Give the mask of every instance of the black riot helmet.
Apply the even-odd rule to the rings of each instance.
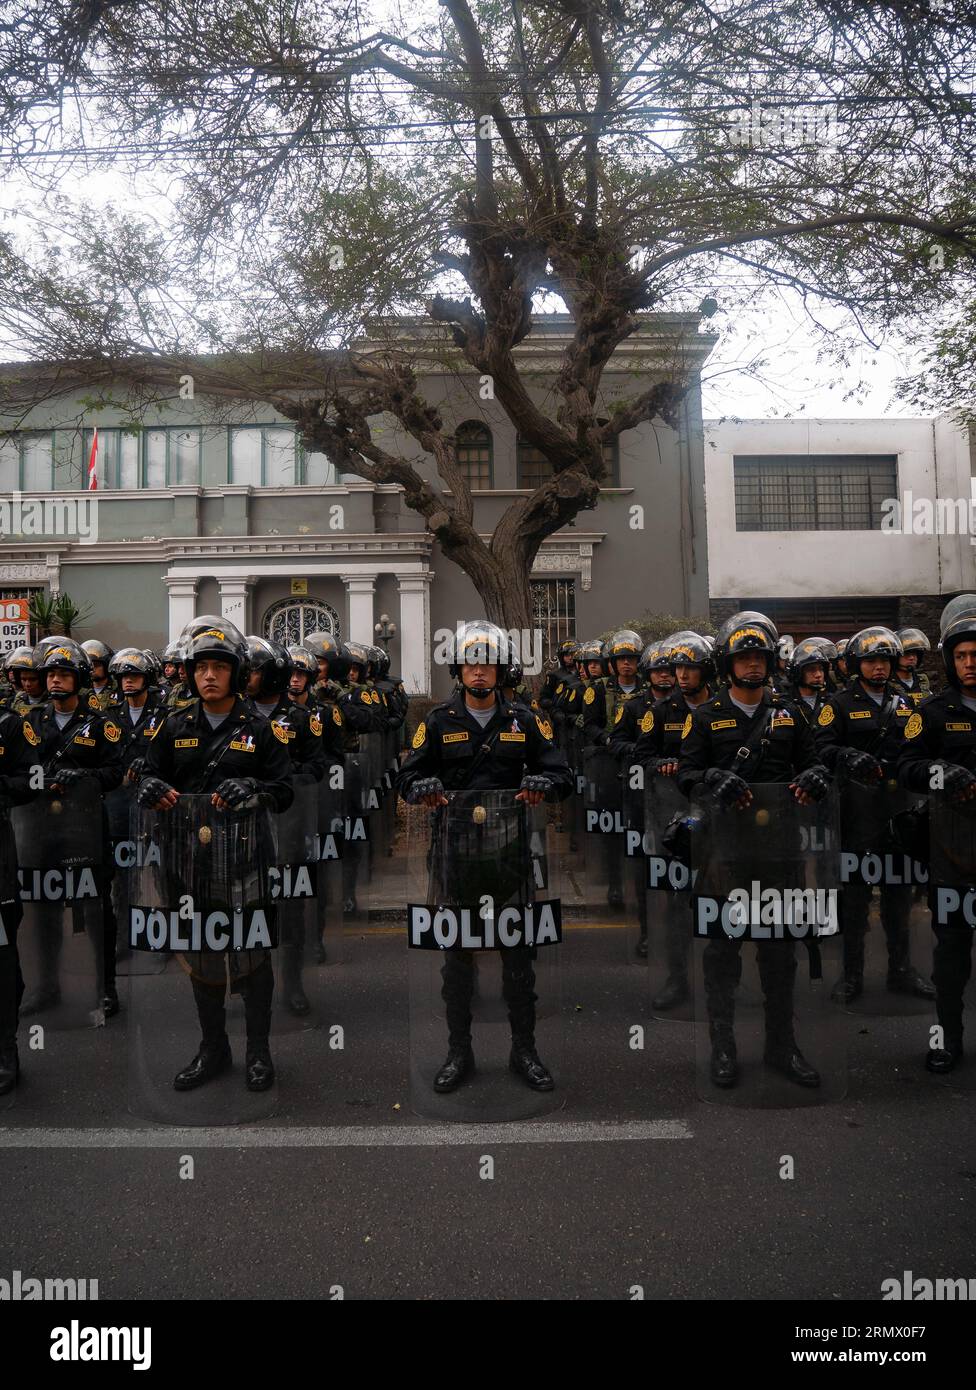
[[[229,662],[232,667],[231,692],[244,693],[249,675],[248,644],[234,624],[221,620],[220,625],[204,628],[188,638],[185,648],[184,664],[189,688],[194,695],[198,695],[195,680],[195,670],[198,662],[207,658]]]
[[[575,639],[566,639],[559,643],[557,650],[557,659],[560,670],[567,671],[575,664],[577,657],[578,645]]]
[[[955,665],[954,650],[963,640],[976,641],[976,594],[964,594],[950,601],[943,613],[940,622],[941,638],[939,648],[941,652],[947,681],[956,689],[961,688]]]
[[[305,636],[302,644],[313,657],[317,663],[324,660],[328,663],[328,680],[345,680],[345,673],[341,677],[337,672],[343,669],[340,658],[340,647],[335,637],[330,633],[318,631]]]
[[[286,648],[291,662],[293,673],[298,672],[303,673],[306,677],[306,689],[310,689],[315,683],[318,677],[318,664],[316,659],[306,647],[299,645]]]
[[[669,639],[667,650],[668,665],[673,672],[677,666],[693,667],[701,671],[701,684],[707,684],[715,679],[715,663],[712,649],[704,638],[693,632],[677,634],[675,638]]]
[[[715,641],[715,660],[718,673],[725,680],[730,681],[732,673],[732,658],[737,655],[758,652],[765,655],[766,675],[762,679],[737,680],[746,690],[764,685],[775,668],[777,653],[778,634],[774,624],[763,615],[746,610],[734,615],[720,626]]]
[[[600,662],[602,674],[607,674],[606,652],[604,644],[600,638],[586,640],[578,645],[577,662],[582,678],[589,680],[593,678],[587,668],[591,662]]]
[[[613,674],[617,675],[617,660],[621,657],[632,657],[638,664],[642,653],[643,645],[640,635],[632,630],[624,629],[615,632],[605,645],[607,665]]]
[[[803,639],[795,645],[787,668],[790,681],[795,685],[804,684],[803,672],[806,667],[819,664],[824,667],[825,677],[829,678],[834,662],[838,655],[837,648],[829,639],[818,637],[810,637]]]
[[[469,664],[497,666],[498,670],[496,684],[497,688],[510,684],[509,673],[511,651],[507,634],[496,625],[485,620],[474,620],[460,625],[455,633],[451,660],[449,664],[450,674],[456,679],[460,679],[462,666]]]
[[[261,678],[258,690],[251,698],[262,699],[267,696],[278,696],[286,689],[293,669],[291,658],[283,646],[256,635],[249,635],[246,639],[248,650],[248,660],[251,673],[258,672]]]
[[[348,680],[351,670],[354,666],[359,668],[359,683],[367,682],[370,662],[370,647],[366,644],[353,640],[341,644],[340,655],[345,663],[344,674],[340,679],[344,682]]]
[[[87,655],[79,644],[70,638],[53,636],[42,639],[33,650],[34,667],[46,682],[46,675],[49,671],[62,670],[74,673],[76,681],[73,693],[77,694],[81,687],[89,683],[91,678],[91,669]]]
[[[98,639],[88,639],[80,645],[88,659],[89,663],[92,667],[99,662],[105,665],[107,670],[115,651]]]
[[[143,676],[143,690],[148,689],[154,677],[154,664],[143,650],[133,647],[125,647],[116,652],[109,663],[109,674],[118,684],[121,690],[121,681],[124,676]]]
[[[882,626],[874,626],[863,629],[850,639],[845,652],[845,661],[849,672],[853,677],[868,680],[862,674],[862,662],[869,658],[883,658],[890,662],[889,676],[894,673],[895,667],[902,650],[900,641],[894,632]],[[877,689],[883,687],[889,677],[879,681],[866,681]]]
[[[15,649],[7,660],[6,670],[15,688],[21,689],[19,672],[36,673],[33,648],[25,646]]]

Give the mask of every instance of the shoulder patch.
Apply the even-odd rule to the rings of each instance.
[[[921,714],[917,711],[912,713],[905,727],[904,733],[906,739],[914,739],[922,732],[923,722]]]
[[[35,731],[33,727],[29,721],[25,720],[23,724],[23,730],[24,736],[28,743],[36,747],[41,741],[40,737]]]
[[[283,728],[281,724],[277,721],[271,721],[271,728],[274,735],[279,741],[287,745],[289,738],[289,731]]]
[[[587,688],[583,698],[584,703],[588,705],[593,703],[595,699],[595,690],[592,686]]]
[[[411,746],[415,751],[424,745],[426,738],[426,725],[424,721],[421,721],[414,735]]]
[[[105,736],[110,742],[114,743],[118,742],[121,736],[121,728],[110,720],[106,720],[103,725],[103,729]]]
[[[690,734],[692,727],[692,715],[689,713],[686,717],[682,731],[681,737],[684,739]]]
[[[624,711],[624,705],[622,704],[617,707],[614,719],[614,723],[617,724],[621,721]]]
[[[654,724],[654,716],[652,710],[648,709],[641,718],[640,723],[640,729],[641,733],[648,734],[653,730]]]
[[[88,707],[93,710],[100,710],[100,703],[98,697],[93,693],[89,695],[88,702]]]
[[[555,693],[557,696],[561,694],[564,688],[564,682],[559,682],[556,687]]]
[[[819,726],[827,727],[834,721],[834,708],[829,704],[825,704],[821,710],[817,721]]]
[[[538,715],[536,715],[536,720],[540,733],[548,740],[552,740],[553,734],[552,726],[548,720],[544,720]]]
[[[369,704],[371,703],[370,696],[368,691],[364,690],[360,692],[360,697],[362,702]]]
[[[342,717],[340,712],[338,706],[334,705],[332,707],[332,716],[334,724],[341,726],[342,722]]]
[[[311,733],[315,736],[321,736],[322,732],[322,723],[320,719],[316,714],[311,714],[309,722],[309,726]]]

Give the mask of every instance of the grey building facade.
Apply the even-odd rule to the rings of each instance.
[[[289,422],[261,403],[239,403],[229,410],[196,395],[141,414],[138,431],[126,431],[122,406],[86,407],[81,393],[50,397],[24,414],[0,419],[0,594],[64,591],[91,614],[78,636],[160,648],[196,613],[221,613],[243,629],[291,641],[322,627],[342,638],[375,641],[374,625],[382,613],[398,624],[390,655],[411,693],[443,695],[450,679],[430,658],[437,633],[484,612],[476,590],[403,501],[402,490],[339,474],[324,456],[305,453]],[[532,574],[535,623],[546,649],[565,636],[587,637],[646,610],[684,614],[708,611],[703,445],[699,372],[714,340],[698,331],[698,316],[648,316],[615,355],[602,380],[606,408],[679,365],[692,379],[677,431],[658,422],[622,433],[599,505],[544,542]],[[420,321],[400,321],[397,334],[405,347],[417,353],[425,392],[459,433],[459,449],[473,493],[476,526],[487,539],[511,500],[532,491],[546,462],[521,444],[509,419],[472,373],[445,371],[442,340]],[[537,398],[552,409],[551,386],[570,328],[565,315],[543,318],[516,354]],[[422,472],[434,468],[392,419],[381,421],[384,448],[416,458]],[[87,492],[86,467],[93,425],[99,434],[97,494]]]

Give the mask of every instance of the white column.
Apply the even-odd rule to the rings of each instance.
[[[375,578],[371,576],[343,574],[342,578],[347,594],[348,629],[345,635],[348,639],[371,645],[375,643],[374,624],[374,604]]]
[[[190,577],[166,575],[164,581],[168,590],[168,618],[169,632],[168,641],[174,642],[188,622],[195,616],[198,579]]]
[[[407,694],[429,695],[431,687],[431,647],[429,589],[432,572],[398,577],[398,586],[400,598],[399,631],[400,649],[400,672]]]
[[[242,634],[246,635],[251,631],[250,606],[251,590],[256,580],[252,577],[226,579],[218,577],[221,611],[221,616],[234,623]]]

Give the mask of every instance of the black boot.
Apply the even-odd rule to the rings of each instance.
[[[820,1075],[803,1056],[795,1042],[791,1041],[784,1043],[767,1043],[764,1058],[766,1065],[779,1072],[795,1083],[808,1088],[816,1088],[820,1086]]]
[[[270,1089],[275,1080],[275,1072],[270,1052],[269,1040],[274,982],[273,970],[270,960],[265,960],[258,968],[240,982],[240,992],[244,1003],[247,1040],[245,1067],[246,1088],[250,1091],[258,1092]]]
[[[476,1069],[470,1041],[450,1044],[448,1056],[436,1075],[433,1084],[434,1091],[440,1094],[452,1092]]]
[[[552,1091],[554,1087],[554,1079],[539,1057],[532,1039],[513,1037],[509,1065],[510,1070],[521,1077],[531,1089],[542,1092]]]
[[[863,976],[860,972],[852,973],[843,976],[834,987],[830,997],[833,1002],[843,1005],[853,1002],[863,993]]]
[[[0,1044],[0,1097],[9,1093],[17,1086],[19,1080],[19,1058],[16,1040]]]
[[[738,1080],[738,1067],[735,1041],[731,1029],[722,1029],[710,1028],[711,1040],[710,1079],[715,1086],[724,1089],[729,1089],[735,1086]]]
[[[896,970],[889,969],[887,980],[887,989],[891,992],[924,999],[934,999],[936,994],[934,986],[926,980],[910,963],[902,966]]]
[[[301,965],[303,952],[301,946],[294,942],[284,943],[281,950],[282,964],[282,989],[286,1007],[291,1014],[297,1017],[307,1016],[312,1008],[303,988]]]
[[[646,960],[648,956],[648,941],[646,931],[640,935],[635,949],[635,953],[638,958]]]
[[[681,977],[669,976],[661,990],[652,1000],[652,1008],[661,1011],[667,1011],[677,1007],[687,1002],[690,996],[690,991],[687,978]]]
[[[192,982],[194,998],[201,1025],[202,1037],[198,1052],[190,1064],[178,1073],[173,1082],[174,1090],[188,1091],[208,1082],[228,1069],[232,1062],[230,1046],[225,1029],[224,982],[213,985],[194,978]]]

